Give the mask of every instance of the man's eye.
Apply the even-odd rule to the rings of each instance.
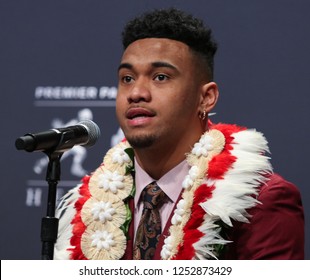
[[[168,76],[163,74],[158,74],[160,75],[156,75],[155,80],[160,81],[164,81],[168,79]]]
[[[122,79],[122,80],[124,83],[128,83],[132,82],[133,78],[130,76],[124,76]]]

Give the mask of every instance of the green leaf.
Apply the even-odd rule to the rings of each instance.
[[[128,155],[132,162],[134,162],[134,152],[133,148],[129,147],[130,148],[127,148],[124,150]]]
[[[128,203],[125,203],[126,211],[126,218],[124,223],[120,228],[124,233],[125,234],[127,239],[129,239],[129,232],[128,234],[130,224],[132,219],[132,214],[129,207]]]

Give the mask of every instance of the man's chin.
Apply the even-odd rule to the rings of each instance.
[[[141,136],[126,137],[127,140],[132,147],[138,149],[151,147],[154,143],[156,139],[154,135],[139,135]]]

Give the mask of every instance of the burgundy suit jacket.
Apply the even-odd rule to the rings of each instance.
[[[221,233],[224,238],[233,242],[227,245],[223,254],[220,259],[248,260],[259,259],[271,260],[272,259],[281,259],[285,260],[294,259],[304,259],[304,216],[300,193],[294,185],[286,181],[280,176],[276,174],[272,174],[266,184],[262,185],[257,199],[261,202],[247,212],[251,215],[250,223],[233,222],[233,227],[227,228]],[[158,243],[154,259],[160,259],[160,254],[165,238],[168,234],[168,230],[171,225],[172,213]],[[133,221],[129,230],[129,238],[126,251],[123,259],[132,259],[133,239]],[[130,206],[133,210],[133,201],[130,201]]]

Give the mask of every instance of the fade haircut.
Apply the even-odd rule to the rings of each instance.
[[[147,38],[164,38],[179,41],[189,46],[192,51],[196,54],[206,70],[209,80],[213,80],[214,58],[217,49],[217,45],[212,36],[212,32],[210,28],[204,25],[203,21],[175,8],[168,8],[170,9],[156,10],[145,13],[128,22],[122,33],[122,41],[124,49],[125,49],[132,43],[137,40]]]

